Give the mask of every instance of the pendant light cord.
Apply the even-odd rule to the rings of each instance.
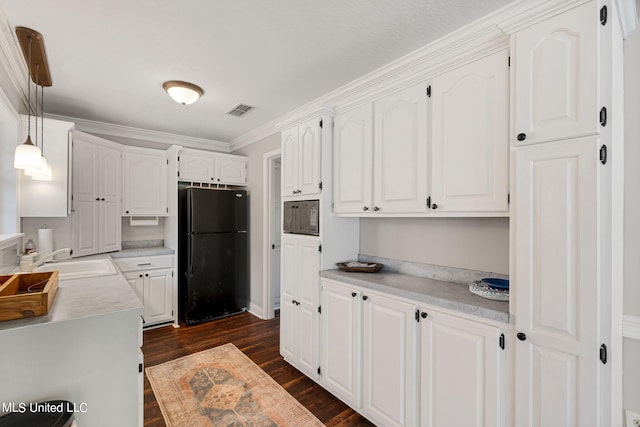
[[[36,86],[35,91],[36,89],[36,100],[34,116],[35,116],[35,142],[36,148],[38,145],[38,106],[37,108],[38,100],[38,87],[39,65],[40,64],[36,63],[36,83],[35,81]],[[42,158],[45,155],[41,152]]]
[[[29,44],[28,43],[29,50],[29,54],[28,73],[28,101],[27,105],[28,109],[28,137],[30,140],[30,119],[31,107],[30,100],[31,102],[30,95],[31,71],[31,63],[32,59],[31,44],[32,36],[28,36]]]

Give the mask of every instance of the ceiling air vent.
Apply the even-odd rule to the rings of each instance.
[[[254,107],[247,105],[242,104],[238,104],[225,113],[226,114],[235,116],[240,117],[244,115],[254,108]]]

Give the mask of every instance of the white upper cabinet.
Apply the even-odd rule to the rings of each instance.
[[[324,122],[320,119],[312,119],[302,124],[281,132],[282,164],[281,195],[284,197],[317,194],[321,192],[322,187],[321,180],[321,129]]]
[[[19,213],[20,217],[65,217],[70,213],[71,207],[70,199],[71,195],[71,144],[72,138],[71,131],[74,127],[74,123],[45,118],[43,125],[38,120],[38,141],[35,137],[35,119],[31,120],[32,139],[43,150],[43,154],[52,170],[52,181],[37,181],[20,171],[20,196],[19,200],[20,206]],[[22,116],[22,128],[18,138],[21,143],[26,139],[28,132],[28,116]],[[42,132],[39,127],[43,126]]]
[[[168,215],[167,194],[167,182],[168,164],[166,152],[159,150],[146,149],[142,148],[125,147],[124,156],[123,212],[123,216],[140,215],[152,215],[159,216]]]
[[[537,143],[593,134],[599,131],[598,78],[599,43],[597,30],[600,25],[597,15],[596,2],[591,2],[531,26],[515,34],[512,39],[512,63],[515,94],[513,98],[515,115],[514,127],[511,137],[517,144]]]
[[[372,104],[369,103],[336,116],[334,120],[334,172],[335,176],[333,192],[334,200],[334,213],[343,213],[366,212],[371,210],[373,184],[372,180],[373,154],[372,140],[373,134],[372,125],[373,121]]]
[[[509,164],[509,86],[508,51],[502,51],[434,78],[432,84],[432,111],[431,175],[430,208],[438,212],[508,212]]]
[[[427,105],[426,84],[418,84],[375,101],[373,105],[374,120],[373,147],[373,211],[384,213],[417,213],[426,211],[428,168],[427,157]]]
[[[599,336],[600,316],[606,316],[606,309],[601,313],[599,301],[601,294],[599,259],[598,217],[601,211],[598,178],[598,154],[600,143],[596,136],[567,142],[531,146],[515,150],[516,184],[513,223],[515,254],[515,324],[519,339],[515,343],[515,395],[516,425],[563,426],[597,425],[599,391],[605,384],[604,366],[598,361],[598,350],[604,338]]]
[[[216,153],[190,149],[182,149],[179,154],[178,180],[183,181],[229,185],[246,185],[246,178],[247,158],[243,156],[239,156],[220,153]]]

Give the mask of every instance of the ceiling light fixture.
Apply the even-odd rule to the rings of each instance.
[[[40,167],[42,160],[42,156],[39,148],[33,144],[30,136],[31,112],[31,101],[30,94],[31,80],[29,77],[28,84],[28,98],[27,102],[28,116],[28,133],[27,138],[23,144],[17,146],[14,153],[14,168],[19,169],[31,169]],[[30,34],[27,38],[28,44],[28,68],[29,74],[31,74],[32,46],[32,38]]]
[[[51,181],[53,177],[51,165],[48,164],[44,156],[44,86],[41,86],[41,123],[40,142],[42,153],[42,164],[38,170],[30,174],[33,180],[42,181]],[[36,136],[37,134],[37,114],[36,115]],[[29,175],[30,170],[25,170],[25,174]],[[36,87],[36,101],[37,99],[37,85]]]
[[[182,81],[172,80],[174,81],[168,81],[163,84],[163,88],[173,100],[183,105],[188,105],[197,101],[204,93],[200,87],[194,84]]]

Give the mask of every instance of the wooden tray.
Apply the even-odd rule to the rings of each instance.
[[[55,297],[58,289],[59,282],[58,271],[50,272],[18,274],[10,276],[0,276],[0,321],[47,315]]]
[[[361,272],[374,273],[380,271],[384,266],[383,264],[373,263],[368,264],[375,264],[370,267],[351,267],[347,266],[347,263],[337,263],[338,268],[342,271],[349,272]]]

